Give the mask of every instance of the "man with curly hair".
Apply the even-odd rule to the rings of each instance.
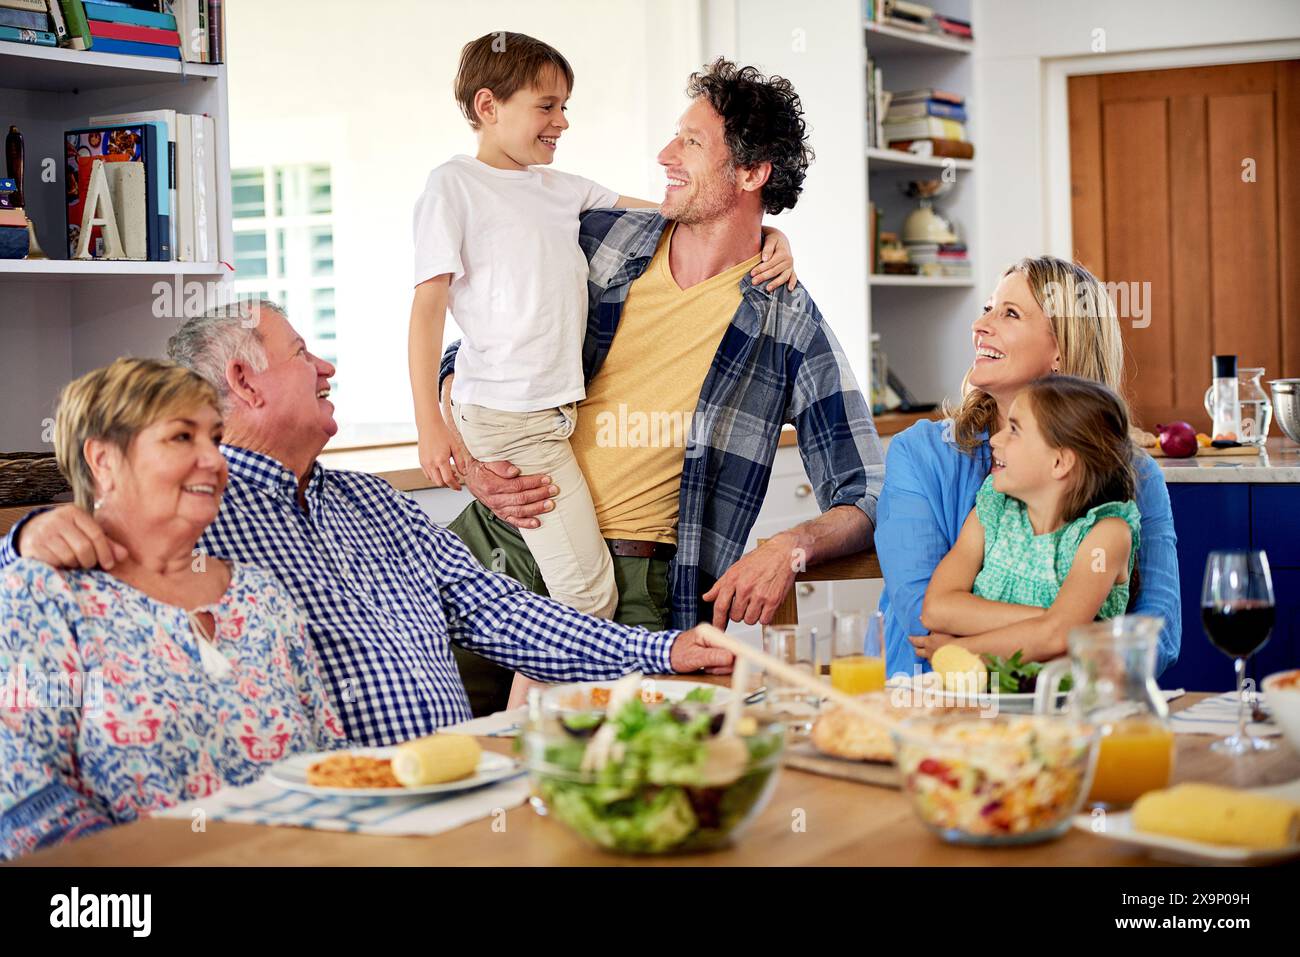
[[[870,546],[884,470],[882,449],[866,402],[827,323],[801,285],[769,291],[750,282],[749,271],[759,261],[762,218],[795,206],[812,157],[801,102],[789,81],[720,58],[689,78],[689,104],[673,137],[657,157],[668,181],[659,209],[601,209],[583,215],[579,240],[588,260],[589,311],[584,356],[587,389],[570,442],[592,492],[601,529],[614,556],[619,598],[616,621],[653,628],[688,628],[702,621],[768,623],[800,567]],[[451,526],[483,563],[513,576],[535,591],[545,587],[517,530],[543,521],[555,488],[548,476],[522,476],[507,462],[471,462],[465,479],[476,499]],[[767,490],[782,425],[795,424],[801,456],[822,514],[775,535],[749,554],[742,554]],[[460,662],[477,714],[500,706],[498,677],[487,681],[476,661]],[[444,404],[450,394],[457,344],[450,345],[440,369]]]

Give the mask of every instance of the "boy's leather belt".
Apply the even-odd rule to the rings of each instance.
[[[671,561],[675,555],[676,548],[673,544],[639,540],[615,539],[606,539],[612,554],[618,557],[631,557],[655,559],[666,561]]]

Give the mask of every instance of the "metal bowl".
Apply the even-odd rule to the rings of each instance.
[[[1296,443],[1300,443],[1300,378],[1270,380],[1275,419],[1286,436]]]

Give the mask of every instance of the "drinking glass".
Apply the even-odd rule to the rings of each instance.
[[[885,664],[882,651],[883,615],[879,610],[869,614],[862,611],[836,611],[833,616],[832,633],[829,651],[829,672],[832,685],[837,689],[853,695],[885,689]]]
[[[763,650],[786,664],[815,676],[821,674],[818,634],[816,627],[792,626],[764,626],[762,634]],[[804,687],[791,684],[771,672],[763,674],[763,682],[767,687],[766,699],[772,711],[797,735],[810,732],[821,703],[820,695]]]
[[[1267,554],[1261,550],[1226,550],[1211,552],[1207,559],[1202,592],[1202,623],[1212,644],[1234,659],[1238,697],[1238,724],[1236,733],[1211,745],[1212,750],[1223,754],[1240,755],[1272,750],[1275,746],[1272,742],[1250,736],[1246,731],[1247,707],[1245,692],[1246,660],[1267,642],[1275,621],[1274,596]]]

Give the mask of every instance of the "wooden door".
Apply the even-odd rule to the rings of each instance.
[[[1109,284],[1119,305],[1126,350],[1126,387],[1136,420],[1146,428],[1174,419],[1188,420],[1198,431],[1209,430],[1203,403],[1214,353],[1237,353],[1240,366],[1264,366],[1265,378],[1300,377],[1300,91],[1300,60],[1081,76],[1068,79],[1073,235],[1076,259]]]

